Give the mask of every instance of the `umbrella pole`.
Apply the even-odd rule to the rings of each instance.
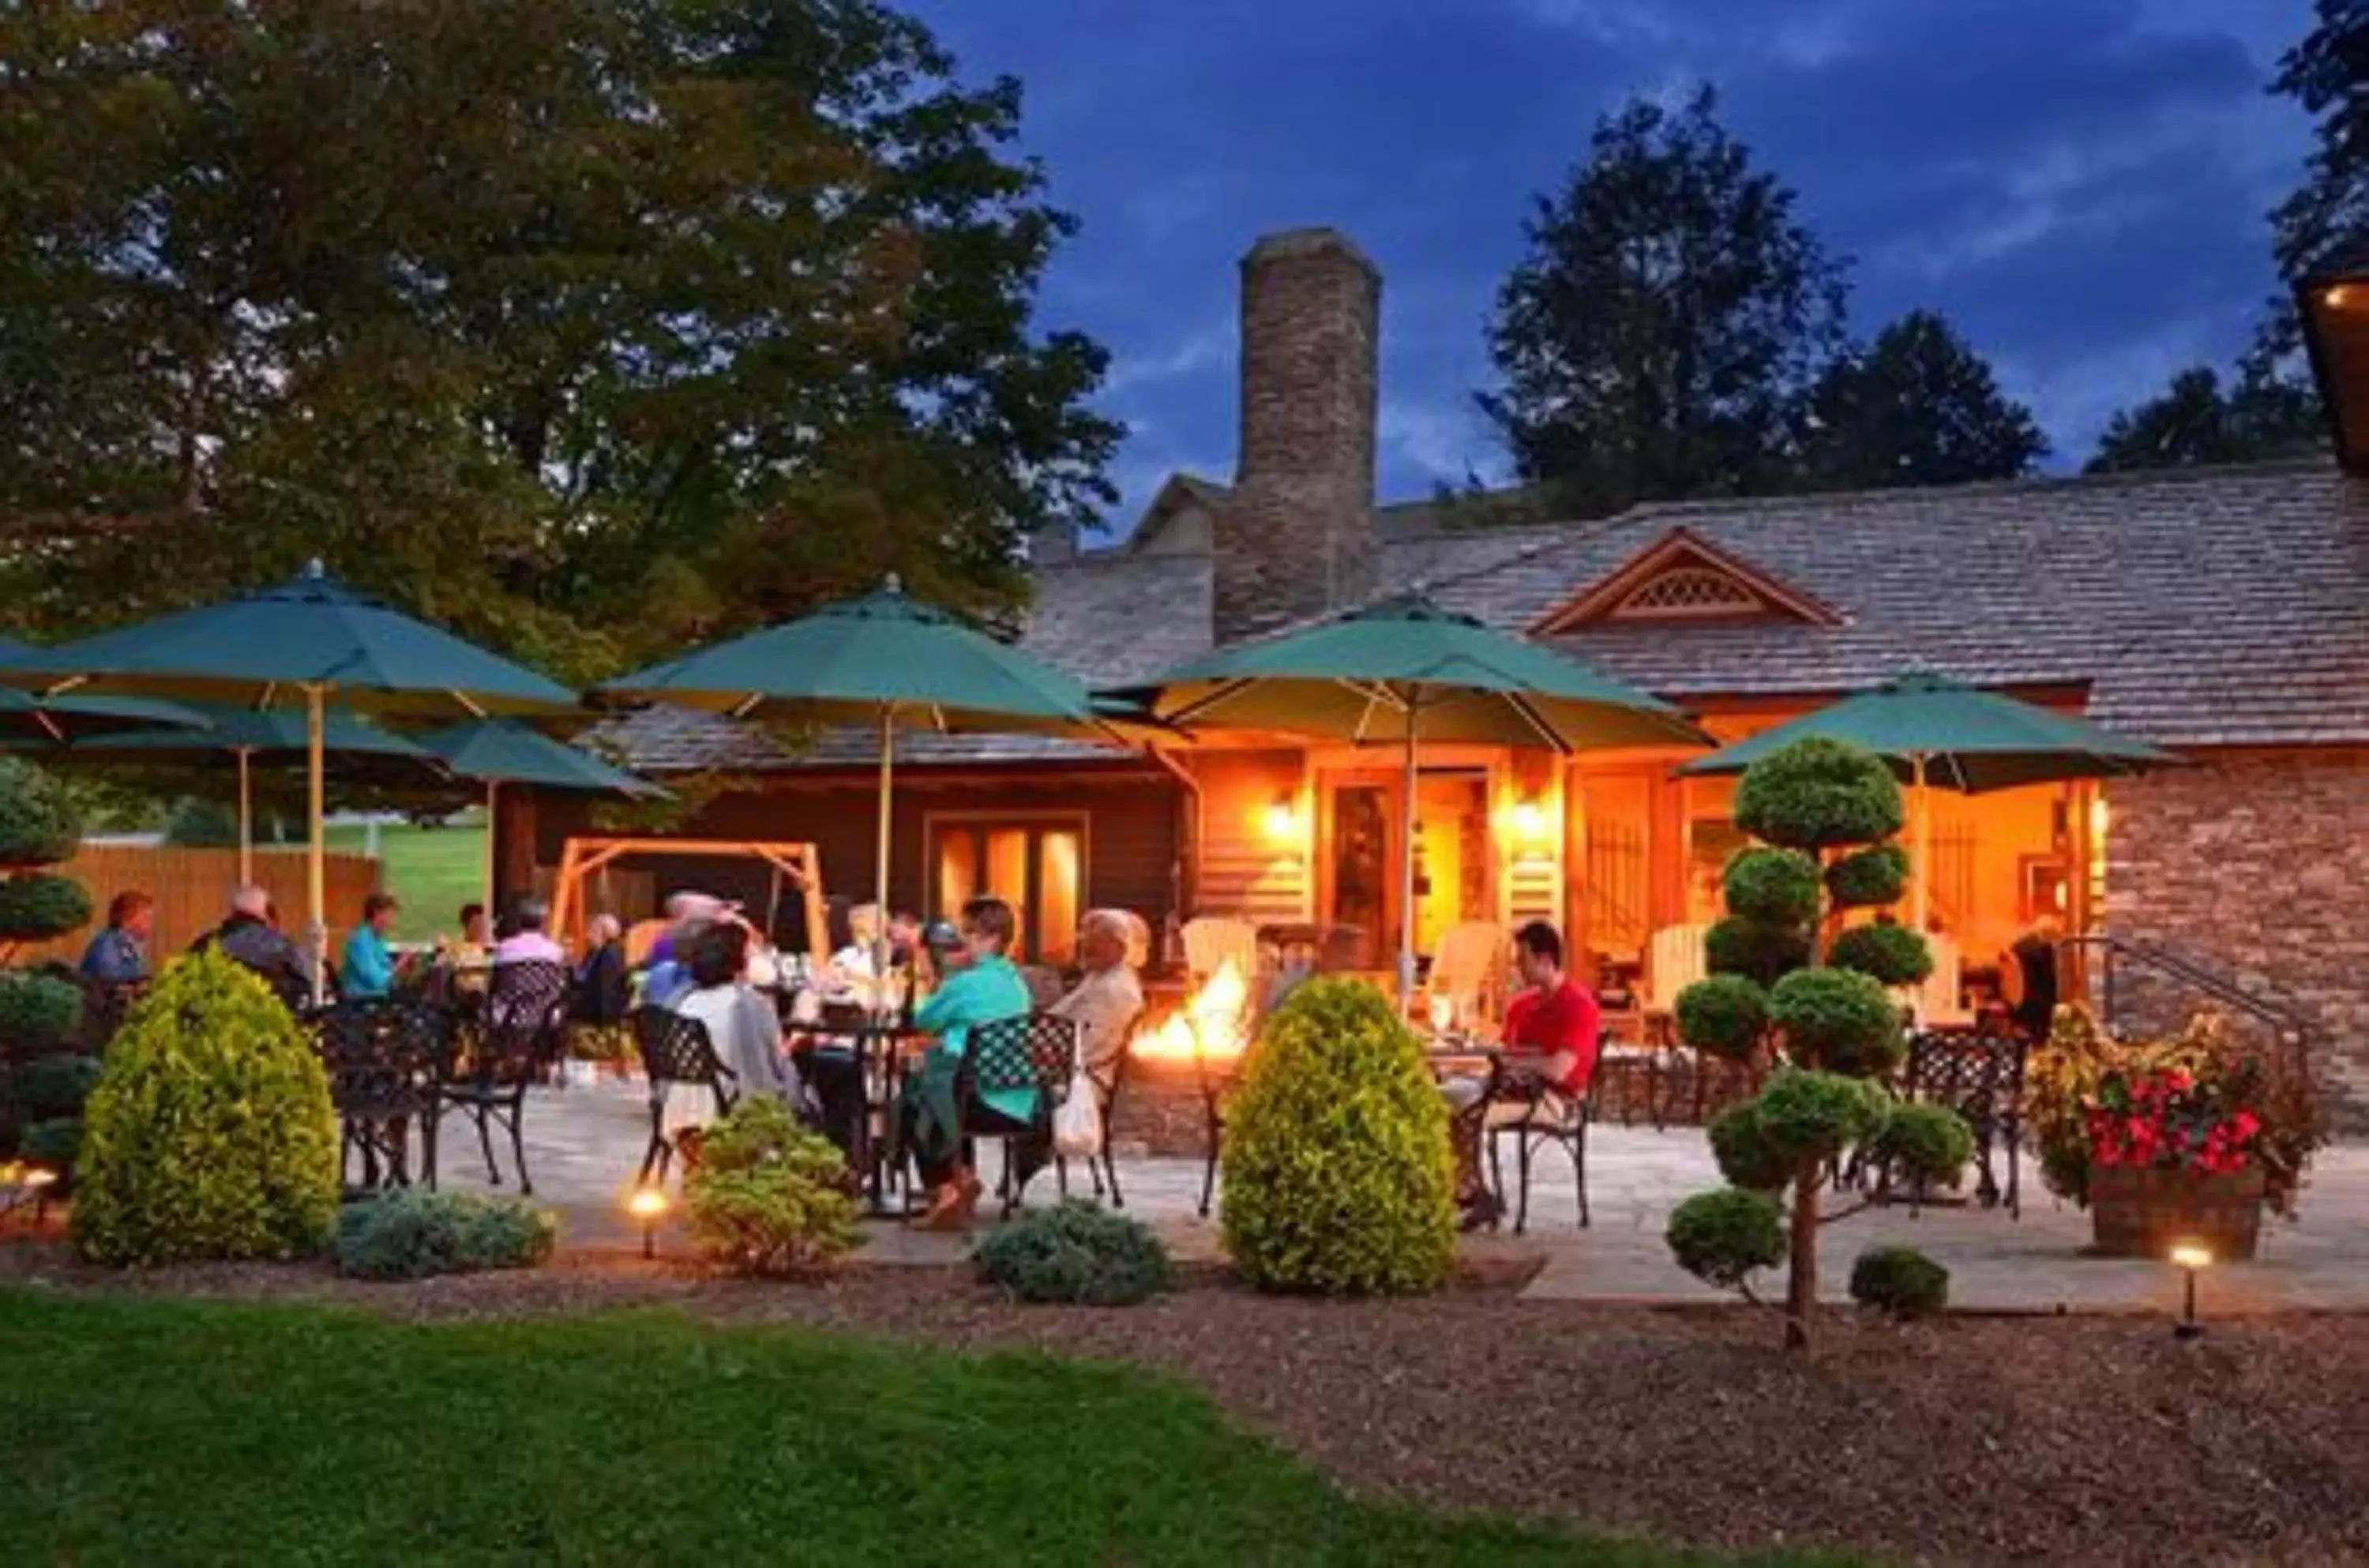
[[[310,682],[304,687],[307,704],[307,758],[310,840],[308,850],[308,896],[311,923],[308,936],[314,954],[313,980],[315,1000],[317,1004],[326,997],[326,880],[324,750],[325,746],[324,687]]]
[[[889,917],[889,876],[891,850],[895,713],[893,704],[883,704],[880,712],[880,759],[876,808],[876,927],[873,945],[875,1004],[883,1014],[888,1012],[890,953],[887,933]]]
[[[489,932],[497,919],[498,845],[498,780],[487,780],[486,804],[485,906]]]
[[[1929,883],[1932,866],[1931,807],[1925,753],[1913,754],[1912,763],[1917,815],[1917,857],[1914,872],[1912,915],[1914,929],[1921,937],[1927,930],[1929,909]]]
[[[252,850],[253,839],[251,791],[251,751],[242,747],[235,751],[238,799],[238,881],[242,887],[253,885]]]
[[[1407,702],[1402,815],[1404,842],[1402,873],[1402,910],[1399,962],[1398,1005],[1402,1017],[1411,1013],[1416,963],[1415,937],[1416,858],[1418,756],[1417,734],[1418,694],[1411,689]]]

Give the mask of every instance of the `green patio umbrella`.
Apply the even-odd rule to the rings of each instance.
[[[598,688],[601,695],[626,700],[665,702],[745,717],[876,727],[880,742],[875,893],[884,911],[887,909],[896,731],[900,728],[1040,732],[1118,739],[1112,715],[1099,713],[1086,689],[1071,676],[972,627],[953,614],[904,595],[893,577],[878,592],[829,604],[807,615],[624,676]]]
[[[252,881],[252,767],[257,761],[291,761],[310,756],[307,715],[284,710],[258,711],[203,704],[185,710],[202,719],[205,727],[120,734],[77,743],[69,749],[74,755],[135,763],[207,760],[226,755],[235,759],[240,881]],[[326,763],[328,758],[372,758],[412,765],[423,772],[441,772],[434,756],[416,742],[339,709],[324,714],[323,744]]]
[[[1412,994],[1413,976],[1414,800],[1420,741],[1466,742],[1538,748],[1566,755],[1585,750],[1626,746],[1707,745],[1707,738],[1673,707],[1536,642],[1494,630],[1471,616],[1446,611],[1418,591],[1381,601],[1296,631],[1219,649],[1152,682],[1115,693],[1141,703],[1154,717],[1185,729],[1285,732],[1402,747],[1404,754],[1404,854],[1399,968],[1402,1007]]]
[[[208,719],[184,704],[131,697],[60,697],[45,701],[29,692],[12,687],[0,687],[0,743],[61,747],[104,736],[127,736],[149,732],[190,733],[202,731]],[[0,635],[0,664],[19,664],[41,655],[39,646]]]
[[[1853,742],[1883,757],[1915,792],[1918,823],[1913,921],[1920,933],[1927,924],[1931,812],[1928,791],[1934,785],[1970,795],[2022,785],[2129,775],[2181,762],[2171,753],[2109,730],[2083,718],[2056,713],[1930,673],[1911,671],[1878,687],[1767,730],[1681,766],[1682,774],[1740,774],[1753,762],[1801,738],[1816,736]]]
[[[265,711],[301,702],[306,723],[311,837],[308,860],[310,912],[315,944],[325,939],[323,818],[326,709],[332,700],[359,711],[417,715],[559,715],[575,710],[575,695],[537,674],[339,583],[316,562],[284,584],[33,653],[0,666],[0,682],[32,687],[48,699],[59,694],[144,695],[220,702]]]
[[[423,745],[455,776],[484,783],[487,821],[485,906],[489,915],[496,910],[496,835],[494,826],[499,789],[505,784],[575,793],[619,795],[630,798],[663,798],[669,792],[610,763],[583,748],[555,739],[511,720],[491,719],[464,723],[426,737]]]

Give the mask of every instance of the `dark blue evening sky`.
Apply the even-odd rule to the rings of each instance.
[[[1728,125],[1801,193],[1802,214],[1851,266],[1853,326],[1864,336],[1906,308],[1940,307],[1991,358],[2010,392],[2032,404],[2066,467],[2086,455],[2103,419],[2189,362],[2232,357],[2274,284],[2264,212],[2296,180],[2309,133],[2299,109],[2262,91],[2279,52],[2308,27],[2307,0],[916,0],[970,80],[1013,73],[1026,86],[1025,142],[1084,229],[1056,261],[1040,305],[1043,323],[1090,330],[1115,356],[1102,406],[1130,428],[1115,475],[1127,498],[1112,521],[1126,528],[1162,475],[1179,467],[1227,478],[1235,451],[1235,261],[1254,236],[1270,229],[1328,223],[1357,238],[1385,273],[1381,486],[1386,499],[1424,494],[1436,479],[1503,475],[1503,457],[1471,399],[1491,378],[1481,331],[1495,284],[1517,256],[1530,196],[1554,189],[1584,150],[1595,118],[1631,90],[1675,95],[1700,78],[1719,86]]]

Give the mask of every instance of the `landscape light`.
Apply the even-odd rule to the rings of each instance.
[[[626,1205],[628,1211],[640,1221],[643,1240],[643,1254],[646,1259],[655,1258],[655,1235],[657,1226],[669,1209],[669,1200],[663,1190],[656,1187],[640,1187],[632,1194]]]
[[[2199,1273],[2214,1262],[2211,1251],[2200,1242],[2189,1241],[2177,1243],[2169,1251],[2169,1260],[2182,1270],[2185,1277],[2183,1315],[2175,1328],[2176,1337],[2185,1340],[2200,1336],[2203,1330],[2197,1318],[2197,1280]]]

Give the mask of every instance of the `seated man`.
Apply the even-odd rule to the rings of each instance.
[[[1106,1093],[1114,1080],[1116,1068],[1126,1048],[1129,1034],[1144,1005],[1140,986],[1131,961],[1136,917],[1119,910],[1095,910],[1085,914],[1078,933],[1077,949],[1083,974],[1080,983],[1047,1010],[1054,1015],[1070,1019],[1080,1025],[1080,1061]]]
[[[292,1009],[310,1001],[315,970],[311,957],[270,921],[270,897],[264,887],[249,883],[234,890],[230,912],[221,925],[200,939],[198,948],[214,947],[259,976],[279,998]]]
[[[548,904],[540,898],[530,898],[521,900],[515,910],[512,932],[495,946],[490,961],[496,966],[522,962],[541,962],[564,965],[567,960],[564,948],[546,933],[550,912]]]
[[[1457,1164],[1459,1202],[1466,1230],[1476,1229],[1496,1220],[1503,1209],[1482,1178],[1482,1142],[1489,1127],[1518,1124],[1537,1113],[1542,1120],[1562,1109],[1558,1102],[1576,1102],[1586,1094],[1600,1048],[1601,1013],[1595,995],[1565,975],[1561,935],[1550,922],[1533,921],[1520,928],[1515,938],[1516,967],[1527,988],[1508,1004],[1495,1070],[1488,1080],[1469,1077],[1450,1079],[1442,1087],[1454,1110],[1451,1125]]]
[[[918,1010],[912,1022],[917,1030],[938,1036],[906,1085],[901,1113],[906,1140],[933,1200],[918,1224],[931,1230],[959,1230],[967,1225],[983,1188],[975,1173],[963,1163],[962,1122],[956,1098],[958,1074],[971,1032],[978,1025],[1026,1015],[1030,1008],[1027,990],[1006,954],[1017,925],[1012,906],[996,898],[977,898],[963,906],[960,950],[943,983]],[[973,1114],[996,1130],[1034,1126],[1040,1096],[1029,1088],[987,1090]],[[1025,1151],[1014,1150],[1015,1162],[1025,1171]]]

